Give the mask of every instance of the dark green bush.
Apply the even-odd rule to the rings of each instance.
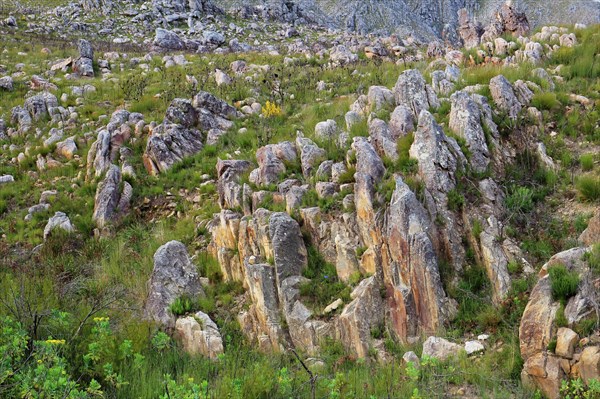
[[[567,270],[566,266],[558,264],[560,265],[551,266],[548,270],[553,298],[557,300],[565,301],[576,294],[580,280],[579,276],[576,272]]]

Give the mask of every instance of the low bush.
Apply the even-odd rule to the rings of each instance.
[[[577,293],[577,290],[580,280],[578,273],[573,271],[569,271],[565,266],[558,264],[560,265],[551,266],[548,270],[553,298],[564,302]]]
[[[600,177],[592,175],[583,175],[578,178],[576,182],[576,187],[583,201],[595,202],[600,200]]]

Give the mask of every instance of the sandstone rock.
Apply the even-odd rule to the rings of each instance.
[[[330,61],[336,65],[342,66],[348,64],[354,63],[354,62],[358,61],[358,56],[350,51],[346,46],[342,45],[338,45],[331,50],[330,55]]]
[[[387,125],[383,120],[375,118],[370,121],[369,126],[369,135],[378,153],[382,157],[387,157],[394,162],[398,159],[397,144],[392,135],[390,130]]]
[[[319,147],[311,140],[307,138],[303,137],[300,132],[296,140],[296,145],[300,153],[301,163],[302,170],[305,177],[309,177],[311,174],[314,168],[326,159],[326,151]]]
[[[54,216],[49,219],[45,227],[43,237],[45,241],[55,229],[60,229],[70,233],[75,231],[75,229],[71,222],[69,218],[65,213],[61,212],[56,212]]]
[[[405,342],[409,339],[416,337],[422,332],[433,333],[451,316],[452,311],[443,289],[432,239],[435,233],[426,211],[413,193],[400,177],[396,177],[396,188],[392,196],[387,215],[387,230],[385,234],[387,246],[390,254],[389,266],[384,265],[383,270],[391,316],[392,328],[400,339]]]
[[[502,25],[504,32],[510,33],[516,37],[529,35],[530,30],[529,21],[524,13],[518,11],[511,1],[503,4],[497,14],[497,19]]]
[[[471,97],[471,96],[463,91],[455,92],[451,97],[452,104],[451,108],[449,126],[453,132],[464,138],[471,153],[470,162],[474,170],[480,172],[484,172],[487,168],[490,162],[490,152],[487,145],[485,133],[482,124],[482,117],[479,107]]]
[[[596,243],[600,243],[600,210],[595,216],[591,218],[586,229],[582,233],[578,239],[586,246],[590,246]]]
[[[585,348],[582,353],[578,364],[579,374],[586,384],[592,379],[596,379],[597,380],[600,376],[600,346],[591,346]]]
[[[463,349],[463,347],[457,344],[451,342],[440,337],[430,336],[423,344],[423,349],[422,356],[426,356],[437,359],[443,361],[453,357],[457,357]]]
[[[381,159],[377,154],[373,146],[363,137],[355,137],[352,146],[357,158],[355,179],[356,181],[354,195],[357,224],[361,239],[366,246],[377,245],[381,244],[382,239],[379,224],[376,220],[375,188],[384,176],[385,168]]]
[[[387,107],[395,105],[394,93],[386,87],[382,86],[370,86],[368,92],[367,96],[370,109],[371,111],[375,112]]]
[[[421,111],[439,107],[440,104],[436,95],[432,88],[426,84],[425,80],[418,70],[405,70],[399,77],[393,91],[397,105],[403,105],[410,109],[416,118],[421,112]]]
[[[403,360],[406,364],[411,363],[415,366],[418,367],[420,366],[420,360],[416,354],[412,351],[405,352],[402,358]]]
[[[383,314],[381,310],[384,305],[379,290],[376,276],[372,276],[363,280],[354,290],[350,296],[354,299],[349,305],[345,307],[339,318],[337,335],[346,348],[360,357],[367,357],[368,355],[371,338],[371,329],[383,322]]]
[[[14,181],[14,177],[11,175],[1,175],[0,178],[0,185],[6,184],[9,183],[13,183]]]
[[[175,164],[181,161],[186,157],[191,156],[201,151],[203,147],[202,140],[202,135],[199,130],[186,128],[180,125],[174,124],[161,124],[154,130],[152,135],[148,140],[144,157],[144,163],[149,173],[156,174],[168,170]]]
[[[511,119],[516,120],[522,108],[522,105],[519,101],[509,81],[503,75],[498,75],[490,80],[490,90],[494,101],[497,107],[508,114]]]
[[[456,178],[455,173],[465,165],[466,160],[455,140],[446,136],[431,114],[426,111],[422,111],[419,117],[418,127],[415,133],[414,140],[409,152],[411,158],[418,160],[419,173],[424,183],[427,192],[426,205],[432,220],[439,216],[444,220],[444,224],[441,228],[442,244],[456,270],[462,270],[465,255],[460,232],[461,228],[458,219],[448,208],[448,193],[456,187]]]
[[[132,189],[128,182],[124,182],[122,190],[121,185],[122,181],[120,168],[115,165],[111,165],[108,170],[104,179],[98,185],[95,198],[94,211],[92,218],[99,228],[104,228],[110,223],[114,222],[120,215],[119,205],[123,208],[128,208],[128,204],[127,197]],[[124,202],[120,203],[123,198]],[[122,193],[126,194],[123,197]]]
[[[193,316],[182,317],[177,319],[175,327],[175,332],[181,341],[184,349],[188,353],[192,355],[199,354],[214,359],[224,352],[222,338],[217,325],[211,320],[209,316],[202,312],[198,312]]]
[[[191,262],[185,245],[177,241],[170,241],[159,248],[154,255],[154,267],[149,282],[149,293],[144,307],[146,317],[166,327],[174,328],[176,320],[169,307],[175,300],[183,296],[196,297],[205,295],[195,266]]]
[[[335,121],[331,119],[316,124],[315,128],[315,136],[318,140],[322,140],[324,142],[337,142],[337,138],[340,132],[337,125]]]
[[[471,21],[467,9],[463,8],[458,11],[459,29],[459,35],[463,41],[465,49],[470,49],[478,47],[480,43],[480,38],[483,32],[483,30],[481,26]]]
[[[250,175],[250,181],[258,186],[267,185],[279,182],[280,178],[286,171],[286,165],[294,163],[297,159],[297,154],[294,144],[288,141],[276,144],[272,144],[259,148],[256,153],[256,156],[259,167]]]
[[[77,146],[74,140],[74,136],[69,138],[65,140],[57,143],[56,150],[57,153],[63,156],[68,159],[72,159],[77,150]]]
[[[414,131],[415,126],[415,119],[410,109],[405,106],[401,105],[394,109],[390,117],[389,127],[392,138],[395,140],[408,134]]]
[[[13,81],[12,77],[8,76],[7,76],[0,78],[0,89],[2,89],[8,91],[13,91],[14,87]]]
[[[560,364],[560,360],[555,356],[544,352],[540,352],[526,360],[521,376],[524,385],[540,389],[543,394],[549,399],[560,399],[560,393],[561,381],[565,376]]]
[[[557,343],[555,351],[556,355],[564,358],[571,359],[573,355],[575,347],[579,340],[579,335],[569,328],[562,327],[558,329],[557,336]]]
[[[217,188],[219,196],[219,204],[223,210],[224,209],[243,208],[243,187],[241,183],[241,177],[249,170],[251,166],[250,162],[242,160],[223,160],[219,159],[216,166],[218,179]]]

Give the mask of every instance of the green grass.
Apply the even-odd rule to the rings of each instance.
[[[586,153],[588,154],[582,154],[579,159],[580,164],[583,171],[589,172],[589,171],[593,170],[594,166],[594,154],[590,153]]]
[[[600,199],[600,177],[595,175],[588,174],[578,177],[576,182],[576,186],[579,193],[581,197],[584,201],[594,202],[598,202]]]

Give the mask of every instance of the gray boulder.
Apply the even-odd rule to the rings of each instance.
[[[440,104],[436,95],[432,88],[426,82],[424,78],[418,70],[411,69],[403,72],[399,77],[393,91],[397,105],[403,105],[409,108],[416,118],[421,112],[421,111],[439,107]]]
[[[170,305],[177,299],[183,296],[196,297],[201,297],[205,295],[195,266],[191,262],[185,245],[177,241],[170,241],[159,248],[154,255],[154,268],[149,281],[149,293],[144,308],[146,317],[166,327],[175,327],[175,317],[170,310]]]
[[[173,50],[181,50],[185,48],[185,44],[181,38],[175,33],[171,31],[161,28],[157,28],[155,33],[154,44],[159,47],[164,49]]]

